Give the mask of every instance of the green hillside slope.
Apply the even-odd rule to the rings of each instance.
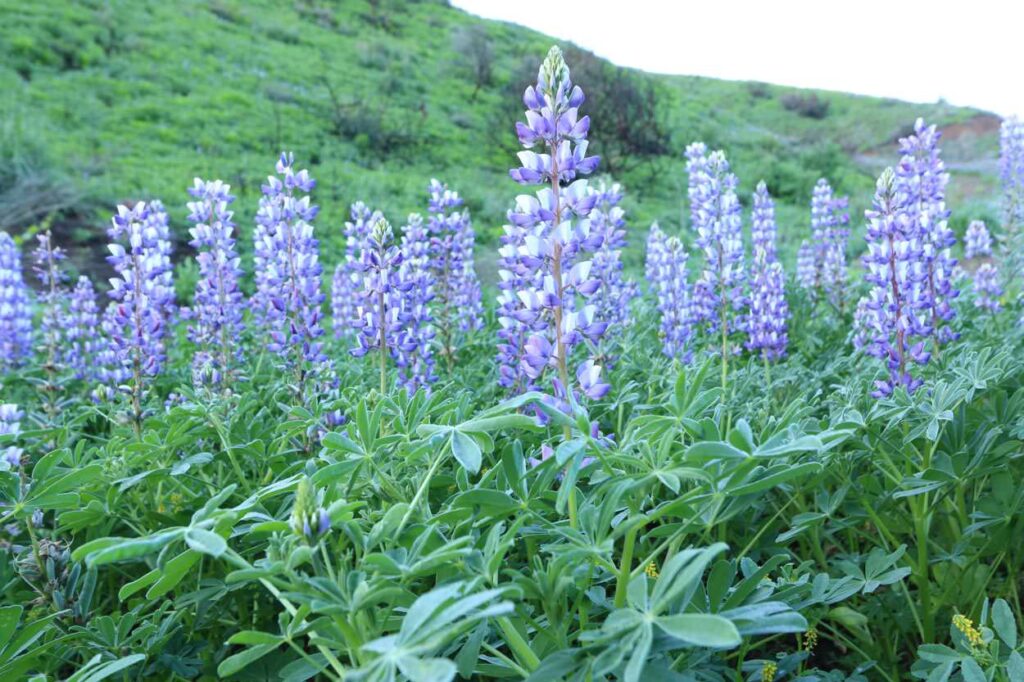
[[[102,244],[106,217],[117,201],[159,197],[169,206],[179,235],[184,234],[185,190],[194,175],[224,178],[239,192],[238,218],[246,234],[261,183],[280,149],[291,149],[320,182],[315,198],[323,207],[318,223],[331,264],[349,203],[359,198],[384,210],[399,225],[409,211],[424,210],[426,182],[437,175],[464,194],[483,240],[493,242],[517,188],[506,175],[517,147],[512,127],[520,109],[518,98],[553,39],[521,27],[483,20],[436,1],[218,0],[81,0],[77,2],[0,0],[0,150],[0,228],[19,230],[50,215],[61,239],[86,247]],[[951,188],[957,227],[974,215],[992,214],[997,120],[989,114],[942,104],[920,105],[828,92],[816,93],[772,86],[676,76],[655,76],[614,68],[589,54],[569,49],[570,66],[591,100],[583,108],[594,116],[592,151],[605,156],[630,195],[626,205],[633,227],[645,230],[651,219],[676,229],[683,214],[686,178],[680,153],[695,138],[726,150],[747,195],[761,177],[781,200],[782,248],[789,253],[806,231],[806,206],[816,177],[828,175],[840,192],[854,194],[853,211],[863,209],[878,167],[895,161],[895,140],[918,115],[951,128],[946,155],[957,175]],[[649,119],[639,118],[621,100],[643,97]]]

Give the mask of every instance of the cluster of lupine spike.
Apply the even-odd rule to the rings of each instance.
[[[587,301],[603,283],[592,276],[592,263],[583,255],[600,247],[602,235],[592,233],[587,217],[597,200],[580,177],[592,173],[599,163],[598,157],[586,157],[589,117],[579,117],[578,110],[585,98],[581,89],[572,84],[569,70],[559,49],[553,46],[540,68],[537,83],[525,91],[526,123],[516,123],[517,136],[527,150],[519,153],[521,166],[510,170],[510,176],[522,185],[546,185],[533,196],[521,195],[510,213],[502,259],[508,265],[500,275],[506,285],[517,280],[517,289],[505,288],[508,295],[500,301],[510,319],[524,327],[525,342],[515,350],[521,353],[517,358],[506,352],[513,347],[507,332],[502,335],[500,357],[506,382],[519,372],[510,365],[517,364],[528,380],[537,386],[552,386],[551,402],[565,410],[571,397],[570,368],[572,351],[585,341],[596,344],[607,329],[607,322],[597,318],[594,306]],[[583,395],[596,400],[606,394],[610,386],[601,380],[601,368],[588,356],[576,369],[577,386]],[[555,372],[548,385],[549,369]],[[528,151],[539,146],[542,152]]]
[[[309,193],[316,184],[306,169],[295,171],[293,155],[282,153],[276,165],[277,175],[268,176],[258,210],[254,244],[257,291],[251,303],[256,318],[269,335],[268,350],[276,354],[285,366],[305,376],[318,372],[327,360],[320,338],[323,334],[321,305],[324,299],[320,286],[322,270],[319,260],[319,242],[314,236],[312,221],[318,213],[318,207],[311,204]]]
[[[707,332],[730,336],[741,329],[740,313],[746,306],[744,256],[741,208],[736,192],[738,183],[737,177],[732,173],[723,152],[717,151],[707,154],[703,143],[693,143],[686,149],[692,227],[697,231],[696,244],[704,253],[704,269],[694,286],[692,300],[692,323],[704,326]],[[724,349],[731,353],[736,349]]]
[[[435,335],[431,306],[434,298],[431,239],[421,215],[413,212],[409,217],[403,232],[401,248],[403,258],[398,270],[398,277],[402,284],[399,290],[402,294],[397,301],[398,314],[403,340],[398,346],[397,363],[400,381],[411,393],[421,388],[426,388],[436,381],[433,345]]]
[[[361,251],[367,247],[369,236],[375,224],[383,217],[380,212],[371,210],[367,205],[360,201],[352,204],[350,208],[350,220],[345,223],[344,230],[346,245],[343,260],[336,266],[332,280],[332,296],[331,300],[333,332],[336,338],[347,338],[353,331],[352,323],[357,317],[357,299],[361,295],[363,288],[358,265]]]
[[[434,316],[443,355],[451,368],[459,337],[471,331],[481,329],[483,322],[483,312],[480,286],[474,266],[475,233],[467,210],[460,210],[463,202],[459,195],[437,179],[431,179],[428,187],[429,201],[430,271],[434,284]]]
[[[353,325],[359,333],[357,337],[357,345],[349,351],[354,357],[362,357],[373,350],[398,360],[401,353],[415,351],[415,341],[409,338],[403,319],[403,298],[411,284],[402,279],[400,270],[404,257],[403,253],[394,243],[393,229],[386,219],[380,218],[371,231],[367,247],[360,252],[359,270],[364,288],[360,295]]]
[[[70,294],[64,339],[62,362],[73,374],[76,379],[91,380],[98,378],[98,364],[97,357],[104,343],[97,335],[99,324],[99,311],[96,293],[89,277],[81,276]]]
[[[230,205],[236,198],[230,194],[230,187],[219,180],[207,181],[195,177],[193,187],[187,191],[196,200],[188,203],[189,215],[187,219],[195,225],[190,229],[190,246],[197,251],[196,260],[199,266],[200,276],[194,293],[192,319],[188,329],[189,337],[199,348],[193,357],[193,375],[196,385],[218,386],[230,381],[234,369],[242,358],[242,345],[236,342],[244,328],[242,312],[244,305],[239,283],[242,275],[240,261],[235,244],[233,216]]]
[[[812,194],[811,207],[811,221],[812,239],[801,244],[798,259],[797,277],[802,287],[809,290],[814,299],[822,295],[833,305],[842,309],[845,302],[847,274],[847,262],[846,255],[849,232],[848,197],[836,197],[826,178],[818,180]]]
[[[926,274],[924,285],[923,300],[930,316],[929,322],[936,345],[953,340],[957,335],[949,325],[956,313],[950,302],[960,294],[953,286],[953,271],[957,263],[950,250],[957,240],[948,224],[949,211],[945,207],[945,191],[949,176],[941,159],[938,144],[941,134],[934,125],[927,126],[921,118],[916,120],[913,134],[901,139],[899,143],[901,158],[896,170],[896,191],[901,197],[901,207],[920,235],[922,248],[921,257]]]
[[[885,171],[878,181],[872,210],[867,211],[867,253],[863,258],[866,281],[873,287],[857,308],[857,342],[868,354],[886,361],[888,378],[876,381],[874,397],[888,396],[900,385],[912,394],[923,381],[911,374],[911,365],[925,365],[931,358],[924,341],[932,332],[927,320],[928,308],[926,297],[927,274],[922,256],[925,247],[920,223],[905,209],[906,196],[897,191],[895,175],[891,168]]]
[[[52,233],[48,230],[37,235],[37,246],[33,253],[33,269],[39,282],[41,290],[38,300],[42,307],[42,311],[40,328],[46,355],[45,367],[52,376],[61,362],[61,350],[64,333],[66,298],[67,293],[65,285],[67,278],[62,263],[66,258],[65,252],[53,242]],[[43,388],[51,389],[56,388],[48,382]]]
[[[608,323],[610,329],[618,335],[631,323],[630,302],[640,293],[636,283],[623,276],[622,250],[627,246],[625,210],[619,205],[623,197],[621,186],[617,183],[610,184],[602,180],[595,187],[591,186],[591,190],[596,196],[596,202],[589,216],[591,233],[601,235],[601,244],[594,253],[592,259],[592,276],[603,283],[591,299],[597,318]]]
[[[32,352],[32,314],[30,306],[29,290],[24,280],[20,250],[11,236],[4,232],[0,232],[0,367],[8,368],[20,365]]]
[[[173,283],[168,276],[171,272],[166,234],[159,226],[166,225],[162,216],[152,217],[151,210],[162,213],[162,207],[158,204],[155,209],[142,201],[131,207],[120,205],[108,233],[111,239],[109,262],[118,275],[110,280],[111,288],[109,294],[113,301],[108,314],[109,340],[114,375],[123,377],[122,371],[140,381],[142,376],[153,376],[160,372],[166,355],[165,340],[169,319],[174,303]]]
[[[998,267],[992,261],[987,261],[978,266],[973,275],[973,284],[975,296],[974,305],[994,313],[1001,309],[1000,298],[1003,294]],[[992,258],[992,241],[991,236],[984,222],[976,220],[970,223],[965,234],[965,255],[966,259],[987,258]]]
[[[1004,195],[1004,224],[1024,230],[1024,121],[1016,117],[1010,117],[1002,122],[1000,133],[1000,174]]]
[[[776,225],[774,203],[763,181],[758,184],[753,197],[752,231],[753,253],[750,283],[749,312],[746,321],[746,330],[748,335],[747,350],[759,352],[765,360],[775,360],[785,355],[788,342],[788,306],[785,295],[785,275],[776,253]]]
[[[24,415],[18,408],[18,404],[2,403],[0,407],[0,436],[17,437],[20,432],[20,421]],[[21,462],[22,449],[13,444],[0,447],[0,470],[15,470],[20,466]]]
[[[687,269],[688,255],[679,237],[667,237],[655,222],[651,228],[647,243],[646,270],[650,285],[656,296],[661,317],[660,330],[663,351],[666,356],[688,363],[692,358],[691,340],[693,331],[690,310],[690,296]]]

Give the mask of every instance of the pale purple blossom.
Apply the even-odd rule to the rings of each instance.
[[[774,360],[785,356],[788,340],[788,324],[789,310],[785,295],[785,275],[776,255],[776,227],[774,203],[764,182],[759,182],[753,197],[752,233],[753,253],[750,283],[749,308],[745,326],[748,337],[746,344],[747,350],[758,351],[765,360]]]
[[[661,319],[660,334],[664,354],[670,358],[676,358],[687,364],[692,358],[691,346],[693,327],[690,317],[690,295],[687,271],[688,255],[681,241],[675,236],[667,237],[657,224],[653,224],[649,235],[646,265],[651,288],[656,295]]]
[[[965,258],[970,259],[986,257],[991,257],[992,253],[992,244],[991,236],[984,222],[979,220],[974,220],[969,224],[965,234]]]
[[[361,251],[367,247],[370,233],[373,227],[383,216],[379,211],[372,211],[364,202],[354,202],[350,208],[350,220],[345,223],[344,232],[346,246],[342,261],[336,267],[333,275],[331,301],[333,333],[336,338],[350,338],[356,333],[352,324],[357,316],[358,299],[362,294],[363,286],[358,265]]]
[[[1002,308],[1000,301],[1003,292],[997,267],[991,263],[984,263],[973,273],[973,284],[975,296],[974,305],[991,313],[999,312]]]
[[[7,369],[20,365],[32,352],[32,317],[29,290],[24,281],[20,250],[12,238],[5,232],[0,232],[0,367]]]
[[[97,357],[103,344],[99,329],[99,311],[96,294],[90,279],[81,275],[72,291],[69,300],[67,321],[64,333],[64,342],[62,360],[78,380],[96,380],[99,371]]]
[[[24,416],[16,404],[4,403],[0,405],[0,436],[8,436],[15,440],[20,432],[20,421]],[[0,450],[0,470],[17,470],[21,464],[22,449],[14,445],[1,445]]]

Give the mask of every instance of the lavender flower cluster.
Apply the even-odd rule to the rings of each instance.
[[[745,272],[741,209],[737,193],[738,178],[731,171],[723,152],[717,151],[707,154],[704,143],[693,143],[686,150],[691,218],[692,226],[697,232],[696,244],[704,253],[704,268],[694,287],[691,310],[691,322],[696,325],[704,325],[707,333],[720,335],[723,358],[739,349],[730,346],[730,335],[743,329],[742,312],[747,305],[745,290]]]
[[[336,338],[348,338],[354,329],[352,323],[357,319],[357,300],[363,289],[358,265],[361,251],[367,247],[370,233],[374,225],[384,216],[378,211],[373,211],[361,201],[352,204],[350,208],[350,220],[345,223],[344,230],[346,245],[343,260],[337,265],[332,278],[332,295],[331,300],[333,333]]]
[[[802,287],[808,290],[815,301],[823,294],[830,303],[841,310],[845,302],[847,271],[846,253],[849,234],[848,197],[835,197],[832,187],[823,177],[817,183],[812,193],[811,210],[811,221],[812,239],[801,244],[798,260],[797,278]]]
[[[460,195],[435,178],[429,182],[429,212],[428,229],[430,237],[430,257],[429,270],[435,285],[434,319],[438,330],[441,352],[451,372],[455,359],[455,353],[460,338],[469,332],[480,329],[483,324],[483,311],[480,285],[474,266],[475,235],[468,211],[459,209],[464,204]]]
[[[432,304],[434,297],[433,249],[430,235],[420,214],[414,213],[408,217],[401,242],[402,260],[398,270],[398,276],[401,286],[394,291],[405,292],[396,302],[401,329],[402,341],[398,346],[397,360],[400,381],[411,394],[421,388],[427,388],[437,380],[433,350],[435,332],[433,324]]]
[[[977,258],[991,257],[992,253],[992,241],[991,236],[984,222],[979,220],[974,220],[969,224],[965,234],[964,242],[965,252],[965,258],[969,260]]]
[[[99,312],[96,293],[89,277],[80,276],[70,295],[64,338],[64,344],[62,361],[76,379],[91,381],[98,379],[98,356],[104,345],[103,340],[96,334],[99,327]]]
[[[20,432],[20,421],[24,416],[16,404],[4,403],[0,405],[0,436],[9,436],[16,437]],[[17,470],[21,464],[22,449],[13,444],[0,448],[0,470]]]
[[[234,369],[242,360],[242,345],[236,342],[244,329],[243,316],[244,303],[239,284],[242,275],[240,261],[235,245],[233,213],[229,208],[235,197],[230,194],[230,187],[219,180],[207,181],[196,178],[188,193],[197,200],[188,203],[189,219],[194,225],[190,230],[190,246],[198,251],[196,258],[200,270],[193,301],[193,318],[188,330],[189,338],[199,347],[193,358],[193,374],[196,385],[220,386],[231,381]]]
[[[958,337],[949,325],[956,313],[950,302],[960,294],[953,286],[953,271],[958,262],[951,254],[951,248],[956,242],[956,237],[948,225],[949,212],[945,205],[945,191],[949,178],[940,155],[938,144],[941,134],[934,125],[927,126],[920,117],[914,124],[914,133],[900,140],[899,147],[902,156],[896,170],[896,192],[901,195],[902,209],[919,232],[922,245],[921,257],[926,274],[923,302],[929,312],[931,332],[937,347]]]
[[[266,330],[269,336],[267,348],[278,356],[284,366],[296,372],[301,380],[320,371],[327,360],[320,338],[323,334],[321,305],[325,298],[320,287],[322,270],[319,260],[319,242],[314,236],[312,221],[318,213],[318,207],[311,204],[309,193],[316,184],[306,169],[295,171],[293,155],[282,153],[276,165],[276,175],[270,175],[262,190],[254,239],[257,291],[250,303],[259,326]]]
[[[569,384],[573,350],[585,344],[596,345],[609,325],[599,318],[590,299],[603,283],[593,275],[593,263],[583,256],[601,247],[603,235],[592,230],[588,217],[597,199],[580,177],[594,172],[600,159],[586,156],[589,118],[578,114],[585,95],[573,82],[560,50],[553,46],[540,68],[536,85],[528,87],[524,95],[527,123],[516,123],[517,136],[527,150],[519,153],[521,166],[510,170],[510,176],[522,185],[546,185],[533,196],[520,195],[509,217],[502,248],[500,313],[502,328],[498,350],[504,384],[544,386],[552,369],[550,401],[565,411],[574,391]],[[589,356],[576,366],[576,383],[582,395],[599,400],[610,388],[601,379],[601,367]],[[541,153],[528,150],[540,146]]]
[[[776,225],[774,203],[763,181],[758,184],[753,197],[752,231],[753,251],[752,272],[750,281],[749,312],[746,320],[747,350],[759,352],[765,360],[776,360],[785,356],[788,343],[788,324],[789,310],[785,295],[785,274],[776,254]]]
[[[1024,121],[1016,117],[1011,117],[1003,121],[1000,132],[1000,174],[1004,195],[1004,224],[1019,231],[1024,229]]]
[[[159,373],[166,356],[165,339],[169,318],[173,311],[174,295],[166,228],[166,214],[159,203],[154,205],[140,202],[131,207],[120,205],[108,233],[111,239],[109,262],[118,275],[110,280],[113,303],[108,314],[109,340],[114,368],[135,376],[136,380]]]
[[[647,278],[657,298],[661,318],[660,329],[663,351],[666,356],[688,363],[692,358],[691,340],[693,333],[690,306],[690,295],[687,268],[688,255],[679,237],[667,237],[655,222],[651,228],[647,243],[646,266]]]
[[[619,204],[624,196],[621,187],[618,183],[609,184],[602,180],[595,187],[591,185],[590,190],[597,198],[589,216],[591,233],[601,236],[601,244],[594,253],[592,259],[592,276],[602,282],[602,286],[597,290],[591,299],[597,318],[606,322],[617,336],[631,324],[631,301],[639,295],[639,289],[636,283],[623,276],[622,250],[627,246],[625,212]]]
[[[878,180],[872,209],[866,212],[868,253],[863,257],[866,281],[873,286],[868,295],[858,304],[855,322],[858,329],[858,344],[869,354],[885,361],[889,374],[887,378],[876,382],[874,397],[888,396],[900,385],[912,394],[923,381],[911,374],[911,365],[926,365],[932,355],[925,348],[925,340],[932,332],[926,317],[928,306],[926,291],[927,271],[922,257],[925,247],[920,223],[905,209],[906,196],[898,192],[896,176],[891,168],[886,170]]]
[[[23,276],[20,250],[10,235],[0,231],[0,366],[6,369],[20,365],[32,352],[32,317],[29,292]]]

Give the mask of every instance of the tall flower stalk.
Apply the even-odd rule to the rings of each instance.
[[[89,277],[80,276],[69,298],[67,326],[65,332],[65,341],[62,351],[62,361],[71,371],[77,380],[92,380],[97,378],[98,366],[97,356],[103,343],[96,333],[99,328],[99,311],[96,293]]]
[[[429,199],[430,268],[434,286],[434,316],[440,353],[449,373],[454,369],[459,342],[466,333],[480,329],[484,323],[480,286],[474,267],[475,236],[468,210],[459,210],[463,203],[460,195],[436,179],[432,179],[428,187]]]
[[[659,313],[661,317],[660,330],[663,351],[666,356],[687,363],[692,359],[691,343],[693,330],[690,315],[690,296],[687,269],[688,255],[681,241],[675,236],[667,237],[658,225],[654,224],[651,229],[647,244],[646,271],[652,289],[657,297]]]
[[[745,279],[741,208],[736,192],[738,179],[731,171],[723,151],[716,151],[704,156],[704,144],[695,143],[687,149],[687,169],[690,174],[689,194],[693,227],[697,233],[696,244],[704,253],[704,268],[694,287],[692,302],[692,321],[698,325],[703,325],[710,338],[717,337],[720,343],[722,386],[726,388],[728,375],[728,356],[734,352],[730,337],[742,328],[740,316],[746,305],[744,290]]]
[[[43,395],[43,408],[51,424],[55,422],[58,412],[58,394],[61,389],[59,380],[62,362],[61,349],[65,342],[65,332],[68,321],[66,317],[67,305],[66,274],[63,269],[62,263],[66,258],[64,251],[53,243],[52,233],[48,230],[37,236],[37,246],[33,254],[34,262],[33,267],[42,289],[39,301],[42,307],[41,328],[45,356],[43,367],[46,379],[39,385]]]
[[[920,339],[928,338],[932,331],[922,313],[927,313],[928,306],[923,285],[927,282],[927,272],[922,266],[923,240],[921,225],[910,218],[901,203],[907,198],[897,191],[895,175],[891,168],[885,170],[878,181],[872,210],[867,211],[867,253],[863,258],[866,280],[871,286],[870,292],[858,307],[859,335],[867,353],[885,361],[889,374],[886,379],[877,381],[872,395],[878,398],[888,396],[900,385],[912,394],[923,381],[911,375],[911,365],[926,365],[931,356]]]
[[[325,298],[320,286],[322,270],[319,260],[319,242],[314,236],[313,221],[319,208],[311,204],[309,193],[316,184],[306,169],[295,171],[293,155],[282,153],[276,165],[276,175],[271,175],[263,187],[257,217],[257,241],[255,245],[257,268],[257,291],[251,303],[258,320],[268,330],[269,338],[267,349],[277,356],[282,368],[294,374],[296,394],[304,397],[307,382],[322,372],[328,362],[320,338],[323,334],[321,306]]]
[[[849,232],[848,197],[836,197],[826,178],[818,179],[812,194],[811,207],[811,241],[806,241],[801,244],[798,260],[798,282],[808,291],[815,302],[824,298],[842,312],[845,305],[847,270],[846,255]]]
[[[188,193],[197,200],[188,203],[189,219],[195,225],[190,230],[190,246],[198,251],[196,258],[200,272],[194,296],[193,315],[188,331],[189,337],[198,349],[193,357],[193,376],[196,384],[214,387],[230,387],[242,357],[242,345],[237,342],[244,329],[242,310],[244,306],[243,297],[239,287],[241,275],[240,259],[235,248],[234,225],[230,205],[236,198],[230,194],[230,187],[219,180],[207,181],[196,178]]]
[[[1019,287],[1021,278],[1024,274],[1024,122],[1016,117],[1011,117],[1003,121],[1000,132],[1000,175],[1003,192],[1003,230],[1001,236],[1002,269],[1005,282],[1010,286]]]
[[[32,352],[32,316],[29,291],[24,281],[20,250],[12,238],[6,232],[0,232],[0,368],[9,369],[19,366]]]
[[[591,233],[601,236],[601,244],[593,254],[592,276],[602,282],[602,286],[597,290],[591,300],[594,306],[597,318],[608,323],[610,332],[602,340],[602,344],[618,338],[631,323],[631,302],[640,293],[637,284],[623,276],[622,250],[627,246],[625,211],[620,205],[624,194],[619,183],[608,184],[602,179],[595,187],[590,187],[597,199],[589,216]],[[603,357],[608,358],[608,353],[602,352]]]
[[[166,356],[165,341],[168,312],[173,305],[173,290],[168,287],[167,273],[170,269],[169,250],[163,242],[163,234],[153,227],[149,204],[139,202],[130,208],[121,204],[108,232],[112,241],[108,260],[118,275],[111,279],[110,296],[114,302],[108,322],[113,363],[128,375],[132,422],[137,434],[141,430],[144,400],[150,379],[160,373]]]
[[[378,357],[381,395],[387,394],[389,356],[398,359],[401,353],[414,351],[414,345],[403,328],[403,297],[409,285],[401,279],[400,270],[403,260],[402,251],[395,245],[392,227],[386,219],[381,217],[372,229],[367,246],[361,251],[359,266],[363,287],[353,324],[358,331],[357,346],[349,351],[354,357],[362,357],[373,352]]]
[[[774,203],[763,181],[758,184],[753,197],[752,233],[753,249],[752,269],[750,285],[750,306],[746,323],[748,338],[746,345],[748,350],[759,352],[766,363],[785,356],[788,340],[788,306],[785,295],[785,274],[776,256],[776,225]]]
[[[399,279],[403,284],[404,293],[401,297],[401,310],[399,315],[406,341],[401,344],[397,358],[400,380],[410,393],[422,388],[427,388],[436,381],[435,362],[433,351],[435,332],[432,306],[435,296],[435,284],[431,243],[430,237],[421,215],[416,213],[410,215],[404,230],[401,244],[402,262],[399,268]]]
[[[929,311],[931,332],[934,343],[934,349],[937,353],[941,345],[958,337],[949,325],[956,313],[950,302],[960,294],[953,286],[953,271],[957,263],[950,250],[957,240],[948,225],[949,212],[945,204],[945,191],[949,176],[941,159],[938,144],[941,134],[934,125],[927,126],[921,118],[916,120],[913,134],[900,140],[899,145],[901,158],[896,170],[896,192],[901,195],[901,208],[920,235],[922,248],[922,260],[926,274],[924,285],[923,300]]]
[[[360,252],[367,247],[370,234],[374,225],[384,216],[378,211],[373,211],[362,202],[354,202],[350,208],[350,220],[345,223],[344,232],[346,244],[344,257],[333,272],[331,305],[332,313],[332,327],[335,338],[350,338],[354,332],[352,324],[357,316],[357,301],[363,289],[359,268]]]
[[[523,100],[527,108],[525,122],[516,123],[517,136],[527,151],[519,152],[521,166],[510,171],[511,177],[522,185],[544,185],[534,196],[520,196],[510,218],[513,226],[525,229],[518,251],[518,265],[523,266],[523,287],[516,292],[519,304],[512,314],[529,329],[520,362],[525,375],[537,385],[543,386],[552,371],[550,403],[562,410],[571,412],[570,403],[575,399],[570,377],[573,350],[588,341],[593,349],[609,324],[597,317],[595,307],[587,301],[602,284],[592,276],[592,262],[582,256],[600,247],[602,235],[592,233],[587,218],[597,198],[587,191],[586,181],[578,178],[594,171],[600,159],[586,156],[589,117],[579,117],[578,110],[585,98],[581,89],[571,83],[570,72],[558,47],[552,47],[540,68],[536,85],[527,88]],[[582,394],[595,400],[606,394],[610,386],[600,380],[601,367],[588,357],[576,368],[576,382]],[[540,153],[528,150],[539,147]]]

